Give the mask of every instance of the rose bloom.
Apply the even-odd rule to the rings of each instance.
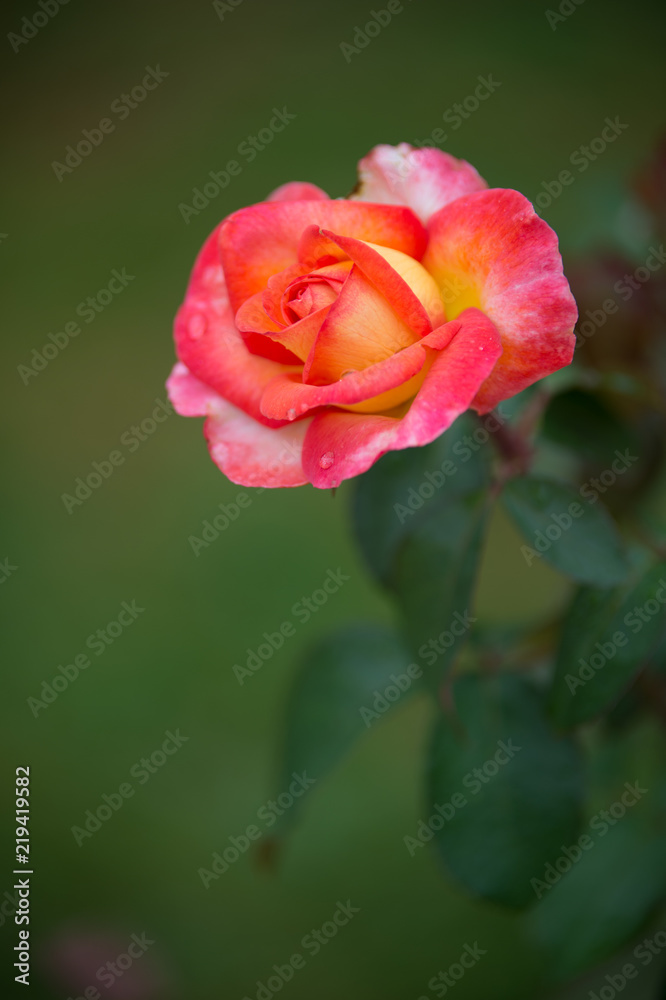
[[[178,361],[167,383],[171,400],[180,415],[206,417],[205,434],[214,461],[232,482],[254,487],[313,485],[325,489],[364,472],[385,452],[430,443],[469,407],[481,414],[572,360],[577,309],[564,274],[555,235],[524,196],[514,190],[490,189],[472,166],[434,148],[377,146],[359,163],[360,183],[350,198],[332,200],[314,185],[296,182],[283,185],[264,202],[234,212],[213,231],[200,252],[174,329]]]

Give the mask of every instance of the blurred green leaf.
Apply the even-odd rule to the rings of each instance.
[[[578,581],[609,587],[625,579],[629,569],[625,546],[609,513],[597,499],[594,503],[583,500],[581,494],[565,484],[543,478],[527,476],[511,480],[505,487],[502,496],[506,508],[520,530],[527,544],[523,549],[528,565],[541,556],[556,569]]]
[[[579,456],[591,462],[604,464],[613,461],[615,450],[625,448],[636,449],[636,437],[631,427],[621,422],[613,412],[599,396],[576,388],[561,394],[552,399],[544,414],[542,433],[548,439],[572,450]]]
[[[410,665],[409,654],[400,637],[388,627],[368,624],[351,626],[324,639],[310,649],[299,667],[288,695],[283,726],[283,739],[278,762],[278,789],[287,788],[294,773],[305,773],[317,783],[338,764],[353,744],[392,704],[393,688],[399,688],[399,698],[411,694],[416,687],[407,671]],[[281,832],[294,823],[303,800],[299,798],[277,823],[274,831]],[[390,697],[386,698],[386,688],[391,688]]]
[[[644,406],[649,406],[661,413],[666,412],[666,406],[663,397],[653,382],[647,377],[632,374],[622,371],[611,371],[601,373],[599,379],[599,387],[620,396],[624,396],[635,400]]]
[[[573,363],[550,374],[539,383],[553,397],[560,394],[565,393],[575,388],[585,388],[595,386],[599,380],[599,376],[597,372],[591,369],[581,366],[574,359]]]
[[[536,909],[530,915],[530,929],[551,957],[552,975],[563,982],[617,951],[637,932],[666,893],[666,836],[647,832],[641,824],[628,817],[608,827],[605,834],[601,823],[589,833],[592,848],[581,852],[580,858],[572,863],[571,869],[549,888]],[[571,857],[577,858],[576,851],[570,850]]]
[[[440,507],[445,506],[453,499],[478,490],[489,481],[489,451],[478,421],[466,413],[454,422],[451,428],[428,446],[387,453],[357,481],[353,504],[353,521],[357,540],[368,566],[380,581],[386,582],[389,577],[394,556],[400,541],[414,530],[422,519]]]
[[[395,562],[393,585],[405,620],[407,633],[414,651],[425,665],[425,681],[437,693],[443,676],[468,636],[475,618],[471,616],[473,596],[489,509],[486,491],[481,491],[464,497],[454,498],[422,520],[401,546]]]
[[[651,657],[651,669],[655,674],[663,676],[666,672],[666,634],[664,634],[658,643]]]
[[[516,675],[506,674],[494,677],[462,676],[453,683],[453,696],[458,719],[439,717],[429,751],[427,805],[429,814],[445,820],[433,838],[439,854],[452,875],[474,894],[513,907],[523,907],[536,900],[530,880],[542,871],[546,860],[578,835],[583,788],[582,762],[577,746],[571,739],[552,733],[544,714],[542,697],[528,681]],[[465,798],[461,806],[455,795]]]
[[[628,586],[610,591],[587,587],[580,589],[575,596],[564,623],[550,698],[551,713],[558,725],[569,727],[588,721],[612,706],[624,692],[662,638],[666,624],[666,562],[659,562]],[[655,596],[661,592],[664,603]]]

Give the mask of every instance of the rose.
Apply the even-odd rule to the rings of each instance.
[[[377,146],[360,164],[360,188],[347,200],[332,200],[313,184],[287,183],[263,202],[233,213],[214,230],[199,255],[174,330],[179,361],[167,382],[171,401],[182,416],[206,416],[205,433],[213,460],[234,483],[258,487],[296,486],[307,482],[324,489],[366,471],[384,452],[430,443],[469,407],[481,414],[572,360],[576,307],[563,272],[555,234],[522,195],[513,190],[489,189],[473,167],[438,149]]]

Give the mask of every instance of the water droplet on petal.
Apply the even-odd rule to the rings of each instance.
[[[291,407],[293,408],[289,408],[287,412],[287,416],[289,420],[293,420],[296,416],[296,412],[295,408]]]
[[[204,271],[202,277],[202,283],[208,287],[212,287],[220,283],[221,271],[221,266],[208,266]]]
[[[330,468],[334,461],[334,453],[330,451],[321,456],[319,461],[319,465],[323,470]]]
[[[198,339],[206,332],[206,321],[203,315],[199,314],[195,314],[189,321],[188,330],[190,336],[194,339]]]
[[[483,345],[482,347],[481,345],[478,349],[481,351],[485,350],[484,349]]]

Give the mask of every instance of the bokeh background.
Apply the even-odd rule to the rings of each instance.
[[[244,1],[220,15],[209,2],[82,3],[72,0],[16,52],[4,38],[5,146],[0,252],[5,280],[3,362],[4,515],[0,555],[16,568],[0,587],[5,670],[2,714],[3,794],[10,809],[14,767],[29,763],[32,775],[32,998],[80,997],[99,966],[124,952],[133,933],[155,942],[102,996],[128,999],[254,997],[261,982],[348,898],[362,911],[283,988],[292,1000],[432,997],[426,982],[457,959],[465,943],[478,942],[488,953],[455,989],[457,999],[551,997],[527,919],[468,899],[444,876],[428,850],[410,859],[402,841],[420,818],[420,763],[430,709],[418,698],[391,711],[326,783],[310,792],[303,819],[271,872],[249,851],[206,890],[196,872],[256,820],[257,811],[271,796],[280,710],[300,653],[321,634],[353,619],[389,620],[391,609],[360,564],[348,528],[348,484],[334,496],[308,488],[252,494],[252,504],[198,556],[187,539],[239,494],[208,459],[199,421],[170,416],[132,452],[120,441],[127,430],[151,416],[173,361],[171,325],[198,247],[220,218],[291,179],[310,180],[338,197],[352,190],[357,160],[377,142],[426,141],[436,128],[449,132],[442,148],[471,161],[493,186],[515,187],[533,199],[615,115],[630,127],[541,214],[558,231],[565,256],[595,245],[631,245],[624,185],[652,149],[663,121],[663,11],[660,2],[583,2],[553,28],[541,2],[409,2],[363,51],[346,59],[341,49],[370,18],[370,4]],[[513,529],[498,513],[483,567],[478,609],[482,622],[532,620],[561,605],[568,590],[562,579],[542,565],[527,570]],[[339,566],[351,579],[242,687],[232,669],[291,615],[292,606]],[[83,650],[89,635],[116,618],[122,602],[135,600],[146,611],[36,718],[27,701]],[[157,63],[168,76],[102,143],[60,182],[51,166]],[[135,276],[125,289],[26,386],[17,370],[76,314],[77,304],[106,286],[114,267]],[[179,208],[233,157],[243,164],[242,172],[186,225]],[[126,462],[69,514],[61,496],[118,448]],[[136,793],[79,847],[71,831],[128,779]],[[237,153],[239,144],[269,123],[275,106],[297,116],[251,163]],[[188,742],[142,785],[129,772],[178,728]],[[456,129],[441,117],[490,74],[501,86]],[[26,0],[3,6],[3,35],[18,31],[39,6]],[[1,892],[12,892],[12,822],[3,824]],[[657,963],[624,993],[637,998],[654,996]],[[599,972],[560,995],[577,999],[601,982]],[[0,934],[9,954],[17,931],[5,908]],[[8,962],[3,969],[3,995],[21,995]]]

